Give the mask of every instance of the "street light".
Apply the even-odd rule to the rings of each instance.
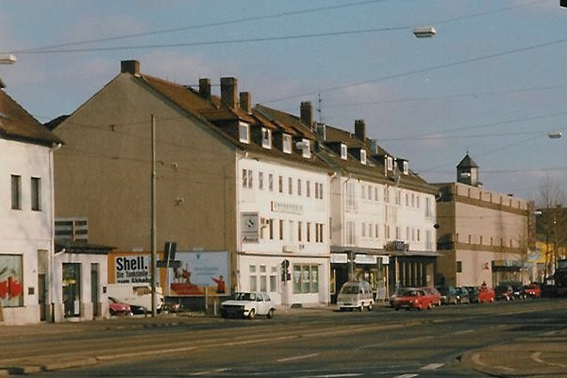
[[[0,55],[0,64],[14,64],[16,61],[17,60],[15,55],[11,54],[4,54]]]
[[[413,33],[417,38],[429,38],[433,37],[436,33],[435,27],[431,26],[419,26],[414,28]]]

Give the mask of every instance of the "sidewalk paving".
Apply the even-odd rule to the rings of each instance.
[[[465,353],[461,358],[461,362],[476,371],[495,377],[567,377],[567,329],[547,333],[534,337],[523,338],[514,343],[509,343],[497,345]]]

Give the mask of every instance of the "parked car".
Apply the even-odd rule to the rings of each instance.
[[[478,292],[478,303],[493,303],[495,300],[495,291],[492,289],[482,285]]]
[[[457,296],[457,303],[460,304],[468,304],[470,303],[470,299],[468,290],[464,287],[456,287],[455,289]]]
[[[452,286],[437,286],[436,289],[440,292],[441,296],[441,303],[444,305],[452,304],[456,304],[458,303],[457,298],[457,294],[455,288]]]
[[[515,300],[516,299],[523,299],[527,298],[527,294],[525,293],[523,285],[520,283],[510,283],[510,285],[512,288]]]
[[[132,315],[132,313],[130,305],[123,303],[112,297],[108,297],[109,301],[109,309],[110,315],[114,315],[114,316],[118,315],[125,316]]]
[[[467,286],[464,288],[466,288],[469,294],[469,297],[470,303],[478,303],[479,301],[478,297],[479,295],[479,288],[475,286]]]
[[[509,301],[514,300],[514,291],[512,287],[512,286],[505,284],[500,284],[495,287],[495,299],[498,300],[504,300]]]
[[[527,297],[532,298],[537,298],[541,297],[541,289],[540,285],[536,283],[534,283],[524,286],[524,291]]]
[[[394,308],[394,304],[396,297],[397,297],[400,295],[404,288],[397,288],[391,296],[389,297],[389,301],[390,307]]]
[[[369,311],[373,308],[374,300],[373,295],[369,283],[364,281],[359,282],[346,282],[340,289],[337,299],[337,306],[341,311],[348,309],[352,311],[354,309],[361,311],[366,307]]]
[[[240,292],[235,294],[233,298],[221,303],[220,308],[221,317],[226,318],[232,316],[239,317],[243,317],[251,319],[258,315],[265,316],[269,319],[273,317],[275,312],[275,305],[267,293],[263,292]]]
[[[408,288],[403,291],[400,294],[394,301],[394,309],[397,311],[403,308],[410,310],[413,308],[420,310],[433,308],[433,298],[431,295],[427,295],[423,288]]]
[[[432,287],[425,287],[423,289],[426,295],[432,296],[431,297],[431,301],[433,306],[440,306],[441,304],[441,294],[436,288]]]

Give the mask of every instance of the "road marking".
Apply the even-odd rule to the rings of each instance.
[[[393,378],[411,378],[419,376],[419,374],[402,374],[404,375],[400,375]]]
[[[301,378],[334,378],[353,377],[358,377],[364,375],[360,373],[344,373],[342,374],[334,374],[322,375],[304,376],[299,377]]]
[[[421,368],[420,370],[436,370],[445,365],[443,364],[445,363],[434,363],[427,365]]]
[[[188,375],[190,376],[195,376],[208,375],[214,373],[224,372],[230,370],[229,368],[220,368],[218,369],[207,371],[198,372],[190,374]]]
[[[107,355],[97,356],[95,358],[100,361],[111,360],[140,356],[149,355],[163,354],[170,353],[175,353],[189,351],[197,349],[197,347],[179,347],[181,348],[162,349],[158,350],[140,351],[118,354]]]
[[[303,359],[314,357],[319,355],[319,353],[315,353],[311,354],[303,355],[291,357],[278,359],[275,361],[280,362],[285,362]]]
[[[472,329],[468,329],[470,330],[466,330],[453,332],[454,335],[458,335],[462,334],[471,333],[475,331]]]
[[[567,367],[567,365],[566,364],[554,363],[548,362],[540,358],[542,352],[536,352],[531,355],[532,360],[539,363],[546,364],[550,366],[556,366],[563,367]]]

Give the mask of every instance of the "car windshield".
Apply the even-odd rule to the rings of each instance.
[[[238,293],[235,295],[235,299],[238,300],[250,301],[251,299],[252,301],[256,300],[256,295],[253,293]]]
[[[344,294],[358,294],[359,292],[359,287],[354,285],[346,285],[341,289],[341,293]]]

